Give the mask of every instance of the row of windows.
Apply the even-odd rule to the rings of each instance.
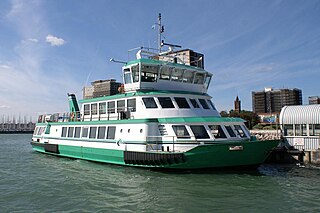
[[[284,127],[284,136],[319,136],[320,134],[320,124],[286,124],[282,127]]]
[[[109,127],[103,126],[99,126],[101,127],[62,127],[61,137],[76,138],[80,138],[99,139],[113,139],[115,138],[115,134],[116,128],[115,126],[107,126]]]
[[[210,105],[212,109],[217,110],[211,101],[212,100],[200,99],[189,99],[190,102],[193,108],[200,108],[200,104],[201,105],[203,109],[210,109],[209,105]],[[170,97],[157,97],[158,100],[160,105],[161,105],[161,108],[175,108],[173,103]],[[173,98],[177,104],[179,108],[190,108],[190,104],[188,102],[186,98],[182,97],[175,97]],[[152,97],[144,97],[142,99],[146,108],[158,108],[154,98]]]
[[[165,66],[141,65],[141,82],[156,82],[158,79],[163,80],[173,81],[180,82],[198,84],[204,84],[206,88],[208,87],[212,76],[211,75],[190,70]],[[126,84],[134,82],[139,82],[139,66],[137,65],[131,67],[131,72],[129,68],[124,69],[124,80]]]
[[[247,137],[245,131],[241,125],[208,125],[210,132],[214,138],[227,138],[227,134],[231,137],[239,137],[243,138]],[[201,125],[191,125],[189,126],[192,132],[196,139],[210,139],[210,137],[207,130],[205,126]],[[188,128],[184,125],[173,125],[172,127],[178,139],[179,138],[183,138],[188,139],[190,138],[190,134],[187,129]],[[225,128],[226,132],[222,129]]]
[[[135,112],[136,110],[136,99],[134,98],[130,99],[114,101],[104,102],[88,104],[84,104],[84,115],[97,115],[99,111],[100,116],[101,115],[108,113],[108,114],[113,113],[127,111]],[[116,106],[117,103],[117,108]]]

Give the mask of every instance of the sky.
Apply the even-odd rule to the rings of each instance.
[[[68,110],[67,93],[75,93],[78,99],[82,99],[82,88],[95,80],[114,78],[121,82],[121,64],[109,62],[110,58],[124,61],[128,60],[128,50],[140,46],[157,47],[157,31],[151,28],[157,21],[158,12],[162,14],[162,22],[165,27],[165,41],[205,54],[205,69],[214,74],[208,91],[219,111],[233,109],[233,102],[238,94],[242,104],[242,109],[252,110],[251,91],[262,91],[265,87],[282,88],[297,88],[302,90],[303,104],[308,104],[308,96],[320,96],[320,0],[303,1],[299,0],[197,0],[170,0],[159,1],[139,0],[135,1],[129,0],[110,1],[106,0],[52,0],[2,0],[0,4],[0,115],[25,115],[35,117],[42,113],[64,112]]]

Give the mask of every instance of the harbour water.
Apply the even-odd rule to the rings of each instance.
[[[55,212],[59,211],[68,212],[214,212],[320,212],[320,169],[308,166],[304,168],[293,165],[263,165],[254,171],[216,171],[194,172],[173,173],[96,163],[87,161],[56,157],[39,153],[32,151],[30,143],[31,135],[0,135],[0,212]]]

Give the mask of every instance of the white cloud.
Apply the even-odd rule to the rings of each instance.
[[[59,38],[50,34],[48,36],[47,34],[46,41],[47,42],[51,44],[51,46],[60,46],[64,44],[65,44],[65,40],[61,38]]]
[[[28,41],[36,43],[38,42],[38,39],[33,38],[29,38]]]

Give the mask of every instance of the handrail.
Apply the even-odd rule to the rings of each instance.
[[[158,148],[159,144],[162,144],[164,138],[172,138],[172,150],[174,153],[175,149],[175,143],[181,139],[188,139],[188,141],[193,142],[197,142],[195,143],[199,144],[199,141],[194,137],[196,136],[182,136],[176,137],[178,136],[172,136],[167,135],[163,136],[146,136],[146,143],[148,144],[146,145],[155,143],[155,144]],[[154,150],[159,151],[159,149],[152,149]],[[150,147],[152,148],[152,146]],[[164,151],[163,149],[162,151]]]

